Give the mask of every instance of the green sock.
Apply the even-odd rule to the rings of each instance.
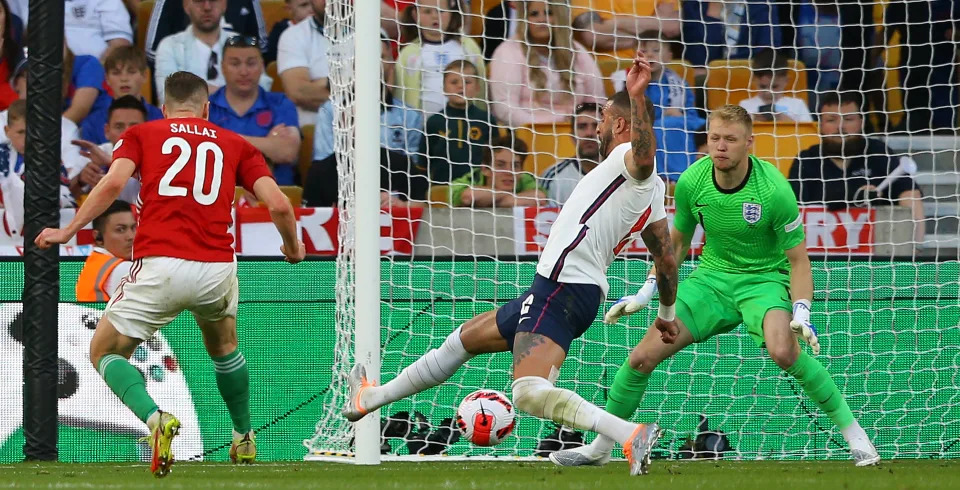
[[[640,403],[651,375],[640,372],[631,367],[628,358],[618,370],[608,396],[605,411],[628,421],[633,416]]]
[[[249,386],[249,376],[244,356],[238,349],[232,353],[221,357],[212,357],[215,369],[217,385],[223,399],[226,404],[232,420],[234,428],[239,434],[245,434],[250,431]]]
[[[785,371],[796,378],[809,398],[818,404],[818,405],[839,428],[843,429],[851,425],[854,421],[854,417],[849,407],[839,389],[826,370],[819,362],[802,351],[796,362]]]
[[[98,371],[106,383],[127,407],[131,409],[138,418],[145,422],[152,414],[158,410],[158,406],[148,393],[145,386],[145,380],[142,374],[125,358],[115,353],[102,356],[98,364]]]

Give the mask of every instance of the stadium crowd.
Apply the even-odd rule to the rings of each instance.
[[[575,184],[600,161],[596,130],[604,102],[623,85],[625,67],[639,47],[652,62],[655,74],[646,94],[654,102],[659,172],[668,185],[703,154],[705,114],[724,103],[739,103],[753,115],[757,131],[772,134],[772,154],[762,154],[759,139],[754,152],[777,162],[802,203],[837,208],[871,203],[908,206],[916,220],[923,220],[922,194],[908,172],[883,182],[909,156],[896,153],[870,134],[905,132],[956,133],[958,116],[957,50],[960,1],[843,3],[818,1],[576,0],[549,2],[530,0],[382,0],[381,197],[382,206],[561,206]],[[337,179],[328,55],[331,45],[324,32],[326,0],[72,0],[65,3],[62,141],[62,206],[76,206],[107,171],[113,146],[126,127],[162,117],[163,79],[181,69],[203,77],[210,86],[211,122],[245,136],[267,159],[277,180],[300,206],[336,205]],[[16,235],[22,227],[24,106],[29,32],[27,0],[0,0],[0,124],[0,174],[5,232]],[[797,133],[813,134],[820,143],[797,148]],[[888,68],[899,75],[899,86],[884,85]],[[122,198],[136,201],[137,183],[132,182]],[[894,48],[902,65],[883,66]]]

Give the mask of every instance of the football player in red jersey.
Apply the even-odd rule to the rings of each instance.
[[[264,202],[283,240],[281,251],[289,263],[297,263],[305,257],[304,244],[297,239],[295,211],[274,180],[260,152],[240,136],[209,123],[208,87],[204,80],[187,72],[177,72],[166,78],[165,118],[129,128],[116,143],[109,171],[90,194],[70,224],[65,229],[44,229],[34,241],[41,249],[66,242],[114,201],[132,175],[139,174],[141,187],[138,203],[140,214],[130,273],[117,287],[100,320],[91,343],[90,359],[110,388],[148,426],[153,454],[151,470],[158,478],[167,474],[173,461],[171,443],[181,424],[172,414],[161,411],[146,390],[144,377],[128,360],[140,344],[186,309],[195,316],[215,367],[217,384],[235,426],[230,454],[234,462],[253,462],[256,453],[254,435],[250,427],[248,370],[238,346],[236,327],[238,292],[236,259],[228,229],[232,222],[231,210],[237,184],[244,187]]]

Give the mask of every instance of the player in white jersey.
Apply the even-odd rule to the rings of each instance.
[[[661,307],[656,324],[668,343],[679,332],[673,314],[677,282],[677,264],[668,246],[670,242],[663,204],[665,186],[656,174],[654,156],[653,107],[643,94],[650,79],[650,66],[639,52],[627,76],[628,92],[618,93],[605,105],[597,131],[604,160],[578,184],[553,225],[530,289],[518,298],[493,311],[479,315],[453,331],[439,348],[429,351],[380,388],[366,379],[364,366],[357,364],[349,374],[350,398],[342,414],[352,422],[387,404],[438,385],[453,375],[460,366],[477,354],[510,351],[514,353],[512,396],[515,406],[533,415],[568,426],[603,434],[622,444],[633,475],[647,473],[651,450],[660,434],[657,424],[634,424],[605,412],[571,391],[552,385],[573,339],[580,337],[593,322],[607,291],[606,269],[621,249],[639,234],[652,254],[657,268]]]

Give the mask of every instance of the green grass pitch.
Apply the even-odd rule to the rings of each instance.
[[[772,490],[807,489],[813,490],[850,489],[880,490],[885,489],[960,489],[960,460],[908,460],[884,461],[878,467],[856,468],[848,461],[724,462],[703,461],[687,462],[655,460],[650,475],[628,478],[626,463],[613,463],[601,468],[558,468],[547,462],[480,462],[386,463],[373,468],[341,464],[301,462],[293,463],[264,463],[240,467],[222,463],[177,463],[168,478],[156,479],[150,475],[146,464],[96,464],[24,463],[0,466],[0,488],[110,488],[123,489],[146,488],[194,489],[200,488],[327,489],[413,489],[420,488],[475,489],[547,488],[551,490],[592,488],[605,489],[630,488],[681,490],[690,489],[721,490],[767,489]]]

